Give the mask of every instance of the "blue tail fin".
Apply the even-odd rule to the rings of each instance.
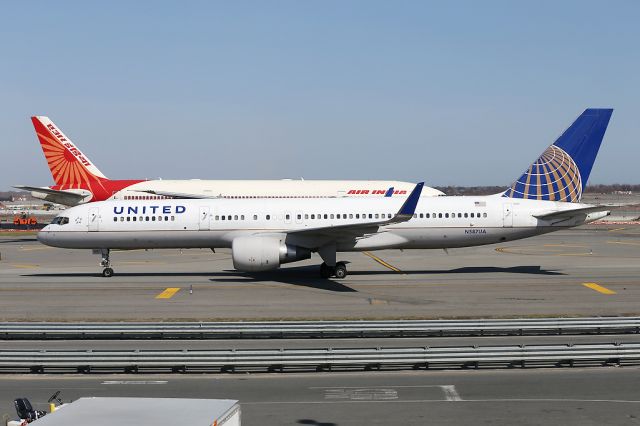
[[[612,113],[614,109],[586,109],[574,122],[525,172],[521,177],[517,180],[503,193],[503,197],[572,202],[580,201]]]

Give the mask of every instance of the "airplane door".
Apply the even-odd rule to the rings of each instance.
[[[503,226],[506,227],[513,227],[513,213],[512,204],[508,203],[504,204],[503,205]]]
[[[89,231],[94,232],[99,230],[99,208],[94,207],[89,209],[88,218],[88,223]]]
[[[209,208],[208,206],[201,206],[199,212],[199,230],[209,230],[210,213]]]

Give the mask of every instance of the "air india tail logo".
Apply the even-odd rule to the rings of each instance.
[[[552,144],[503,195],[504,197],[572,202],[578,202],[581,198],[582,187],[581,176],[578,168],[572,157],[559,147]]]
[[[49,131],[45,133],[38,133],[42,148],[52,174],[56,183],[60,185],[78,186],[82,183],[96,180],[96,178],[87,168],[92,165],[83,154],[52,124],[48,123],[45,128]]]

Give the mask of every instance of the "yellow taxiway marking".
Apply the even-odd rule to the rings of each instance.
[[[393,271],[400,273],[402,273],[402,271],[401,270],[386,262],[378,257],[367,251],[363,251],[362,253],[367,256],[371,258],[378,263]]]
[[[169,299],[175,295],[180,289],[181,288],[166,288],[166,289],[154,298],[159,299]]]
[[[627,228],[625,227],[619,227],[621,228],[617,228],[609,230],[608,232],[614,232],[624,230]]]
[[[34,269],[39,267],[39,265],[31,264],[10,264],[10,266],[12,266],[16,268],[29,269]]]
[[[21,251],[32,251],[45,250],[49,250],[54,248],[52,247],[40,246],[42,247],[31,247],[27,248],[23,247],[20,248]]]
[[[617,293],[614,291],[599,285],[596,283],[583,283],[583,287],[584,286],[591,289],[603,294],[608,295],[613,295]]]
[[[640,243],[636,242],[632,242],[614,241],[607,241],[608,244],[614,244],[631,245],[640,245]]]

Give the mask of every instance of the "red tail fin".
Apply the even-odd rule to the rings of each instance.
[[[32,120],[34,127],[55,183],[60,186],[76,188],[86,187],[97,181],[107,179],[98,169],[62,132],[48,117],[40,116],[33,116]]]

